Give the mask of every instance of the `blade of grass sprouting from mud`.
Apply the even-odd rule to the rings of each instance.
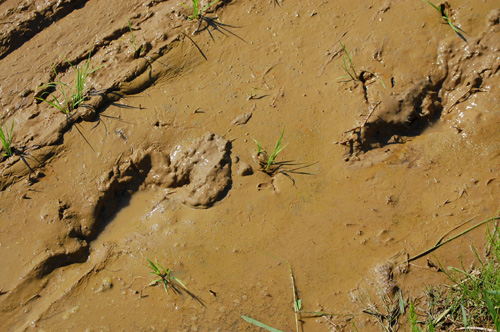
[[[4,128],[0,127],[0,139],[2,144],[5,151],[6,152],[2,155],[8,157],[12,155],[11,147],[12,139],[14,124],[14,119],[11,127],[10,134],[7,127],[5,127],[5,122],[3,126]]]
[[[344,69],[349,76],[354,80],[358,80],[358,77],[356,73],[352,59],[352,57],[347,51],[343,43],[339,41],[340,44],[345,54],[343,57]],[[350,64],[350,68],[349,70],[349,67],[348,67],[345,59],[346,57],[348,58]],[[352,70],[352,74],[351,74],[350,70]]]
[[[254,325],[265,329],[271,332],[284,332],[261,322],[244,315],[243,315],[240,317],[249,323],[250,323]]]
[[[286,146],[287,145],[285,145],[281,147],[281,143],[284,135],[285,127],[284,125],[284,127],[280,137],[277,142],[274,150],[273,154],[269,156],[266,167],[265,171],[268,172],[270,168],[270,166],[274,164],[277,156]]]
[[[210,7],[216,3],[220,1],[221,0],[215,0],[206,5],[201,9],[201,13],[202,13],[208,9]]]
[[[500,220],[500,216],[490,218],[479,223],[454,236],[447,240],[442,242],[439,242],[434,246],[426,250],[421,253],[414,256],[408,259],[408,260],[404,263],[413,261],[418,259],[428,254],[442,246],[448,243],[469,232],[483,225],[495,220]]]
[[[136,52],[137,52],[136,44],[135,42],[135,38],[131,25],[129,18],[127,18],[127,21],[129,29],[131,33],[131,43],[135,53]]]
[[[151,269],[155,272],[150,272],[150,273],[158,275],[161,275],[161,271],[158,268],[150,259],[146,258],[149,263],[151,267]]]

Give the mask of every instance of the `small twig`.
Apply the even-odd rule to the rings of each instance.
[[[369,113],[365,118],[362,124],[354,127],[344,132],[345,133],[347,133],[362,129],[364,127],[365,127],[370,117],[371,117],[375,110],[381,102],[380,101],[369,107],[371,108],[369,112]]]
[[[458,328],[458,330],[473,330],[482,331],[495,332],[495,330],[493,329],[484,328],[480,327],[460,327],[462,328]]]
[[[289,267],[293,293],[294,303],[294,309],[296,325],[296,331],[298,332],[300,331],[299,328],[300,312],[297,307],[297,298],[298,300],[297,291],[295,285],[295,281],[291,264],[287,261],[287,263]]]
[[[361,126],[362,129],[366,124],[369,118],[370,118],[374,111],[378,106],[381,102],[380,101],[376,103],[374,103],[376,104],[371,107],[372,108]]]

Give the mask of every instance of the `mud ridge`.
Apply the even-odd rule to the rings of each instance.
[[[81,7],[88,1],[86,0],[77,0],[55,1],[44,2],[42,6],[33,3],[23,4],[15,8],[8,9],[6,15],[1,17],[1,21],[14,21],[13,16],[29,11],[24,18],[16,24],[10,23],[10,26],[2,34],[0,38],[0,60],[32,38],[38,33],[49,26],[53,23],[71,13],[72,11]],[[31,6],[36,6],[37,10],[30,12]]]

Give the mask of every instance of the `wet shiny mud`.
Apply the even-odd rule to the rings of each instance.
[[[14,123],[14,156],[1,158],[0,227],[0,309],[4,331],[40,330],[137,331],[155,330],[196,331],[258,331],[239,316],[246,315],[287,332],[296,329],[288,261],[292,265],[297,290],[305,311],[331,312],[333,317],[302,318],[303,331],[351,330],[353,318],[360,331],[378,331],[374,318],[361,313],[365,304],[358,298],[366,293],[391,293],[395,287],[414,297],[426,285],[446,281],[443,275],[426,267],[426,258],[437,257],[444,265],[474,261],[468,246],[484,247],[484,228],[477,229],[408,266],[404,257],[415,255],[434,245],[441,236],[466,220],[480,222],[498,211],[499,117],[499,11],[494,1],[451,3],[454,23],[467,32],[465,42],[425,3],[386,1],[353,6],[351,2],[228,1],[219,3],[200,25],[186,20],[187,9],[172,1],[125,2],[116,5],[105,1],[25,2],[3,1],[0,6],[5,22],[27,22],[2,25],[1,123]],[[71,64],[84,64],[91,50],[91,68],[102,67],[89,77],[89,99],[69,116],[34,98],[40,94],[40,86],[59,79],[71,86],[73,78]],[[161,285],[153,286],[147,258],[172,270],[194,295],[164,291]],[[283,149],[277,156],[278,167],[271,175],[260,170],[255,139],[271,154],[284,128]],[[363,80],[345,79],[340,41],[344,44]],[[141,50],[138,54],[131,43],[132,34]]]

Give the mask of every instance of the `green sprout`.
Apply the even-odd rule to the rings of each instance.
[[[131,35],[131,40],[129,40],[129,42],[133,48],[134,50],[134,57],[136,58],[141,54],[142,54],[145,48],[145,45],[141,45],[143,46],[139,49],[138,50],[137,45],[135,39],[135,38],[131,24],[129,19],[127,18],[128,25]]]
[[[215,0],[209,3],[200,9],[199,6],[199,0],[192,0],[192,15],[188,16],[188,20],[193,20],[200,19],[204,12],[210,7],[220,1],[221,0]],[[190,7],[184,4],[185,3],[180,3],[184,7],[188,8]]]
[[[345,46],[342,42],[339,41],[344,53],[343,58],[343,65],[342,69],[347,73],[347,75],[339,77],[338,79],[350,78],[354,81],[359,81],[363,83],[365,82],[365,79],[361,77],[363,76],[358,75],[355,69],[352,57],[352,54],[349,54]],[[366,72],[372,75],[379,80],[385,90],[386,86],[382,79],[376,74],[368,70],[366,70],[361,72],[362,75],[365,71]],[[349,61],[346,61],[346,57],[347,59]]]
[[[428,0],[423,0],[426,2],[438,11],[441,15],[443,19],[457,34],[461,35],[461,33],[457,27],[453,24],[449,15],[449,11],[444,4],[441,4],[439,7],[434,4]]]
[[[63,99],[59,100],[53,93],[49,95],[53,97],[51,101],[43,97],[43,92],[41,97],[35,97],[35,98],[48,104],[56,108],[64,114],[69,115],[74,110],[87,98],[88,88],[86,88],[86,84],[90,75],[103,66],[100,66],[90,71],[89,71],[91,52],[90,52],[87,60],[83,68],[79,66],[74,66],[69,60],[65,58],[66,62],[71,66],[75,73],[74,84],[72,92],[68,92],[67,89],[68,85],[61,81],[57,81],[51,82],[39,88],[48,88],[59,89]],[[57,77],[58,74],[54,66],[51,67]]]
[[[264,171],[267,173],[273,173],[272,169],[271,171],[271,166],[275,164],[275,160],[277,156],[286,146],[287,145],[281,146],[282,140],[284,135],[285,127],[284,127],[282,132],[281,135],[276,143],[274,151],[271,155],[264,150],[261,143],[254,139],[254,141],[257,145],[257,156],[263,156],[262,166],[266,165],[265,166]]]
[[[348,76],[344,76],[341,78],[346,78],[350,77],[353,80],[359,80],[359,77],[356,72],[354,66],[352,58],[352,55],[349,54],[344,45],[342,42],[339,42],[343,50],[345,55],[343,55],[343,67],[344,71],[348,74]],[[346,58],[346,56],[349,61],[349,68],[347,65]]]
[[[166,269],[157,262],[153,263],[150,259],[146,258],[150,265],[151,266],[147,266],[152,270],[150,273],[160,278],[154,280],[149,284],[150,286],[155,285],[159,283],[162,283],[166,292],[168,293],[168,288],[169,284],[175,291],[177,291],[175,287],[178,286],[182,287],[185,291],[189,291],[181,280],[171,275],[172,271],[170,269]]]
[[[13,155],[12,151],[11,146],[12,141],[14,124],[14,120],[13,119],[11,127],[10,132],[9,134],[8,128],[5,127],[5,121],[2,127],[0,127],[0,140],[5,151],[3,154],[3,156],[9,157]]]

